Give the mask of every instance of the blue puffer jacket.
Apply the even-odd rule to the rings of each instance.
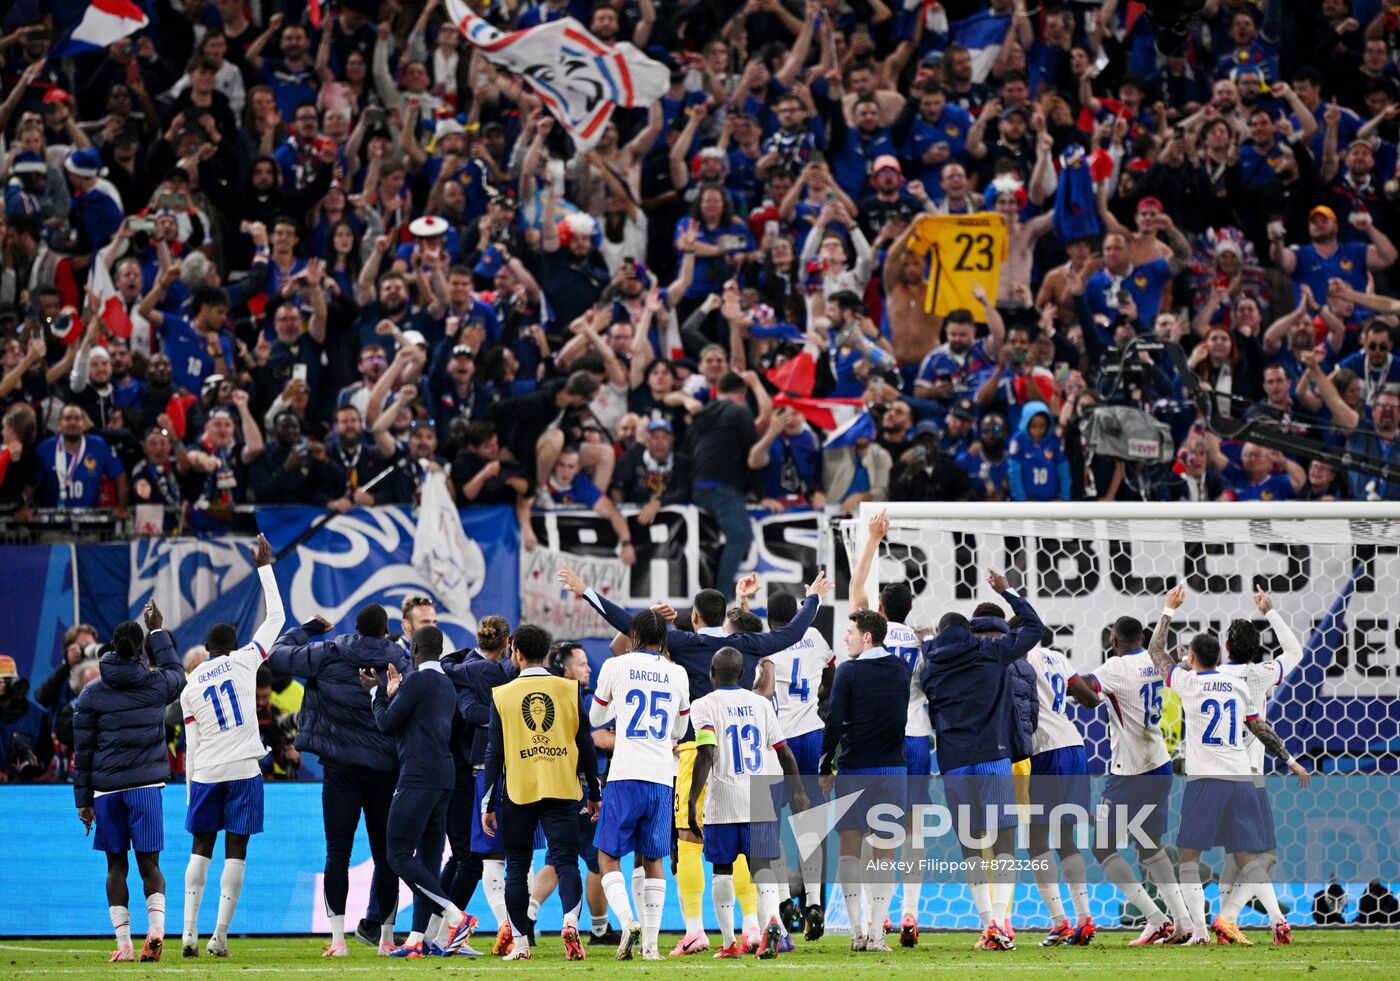
[[[100,678],[85,687],[76,700],[73,713],[75,749],[73,775],[75,802],[78,807],[92,806],[95,791],[115,791],[165,782],[170,776],[164,721],[165,707],[180,695],[186,679],[170,633],[162,629],[150,633],[147,646],[156,666],[153,671],[141,660],[122,660],[114,651],[103,654],[99,661]]]
[[[393,774],[398,766],[394,740],[378,731],[368,694],[361,688],[358,673],[361,668],[375,669],[384,685],[386,667],[392,663],[402,673],[409,671],[410,662],[399,645],[387,638],[371,638],[351,633],[320,641],[312,641],[311,625],[303,625],[285,632],[269,651],[267,663],[272,671],[295,675],[305,681],[305,697],[297,719],[299,730],[295,745],[300,750],[310,752],[331,763],[367,767]]]
[[[1011,662],[1006,669],[1015,723],[1010,742],[1013,762],[1029,758],[1032,754],[1034,735],[1037,728],[1040,709],[1035,671],[1023,657]],[[973,634],[990,633],[1008,634],[1010,630],[1008,622],[1000,617],[983,616],[972,618],[971,627]]]

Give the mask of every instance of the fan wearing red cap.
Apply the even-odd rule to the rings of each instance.
[[[896,238],[922,209],[918,200],[904,189],[905,180],[897,157],[886,154],[875,158],[869,182],[874,193],[860,201],[858,222],[877,251]]]
[[[1146,195],[1138,201],[1134,211],[1134,229],[1130,229],[1117,220],[1110,210],[1104,207],[1100,207],[1100,217],[1104,224],[1105,234],[1119,234],[1126,240],[1129,262],[1135,266],[1145,265],[1157,259],[1165,259],[1171,255],[1171,249],[1157,236],[1157,219],[1166,211],[1160,199]]]

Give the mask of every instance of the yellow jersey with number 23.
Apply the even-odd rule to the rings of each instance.
[[[1007,232],[1003,218],[994,212],[982,212],[969,215],[919,216],[906,246],[918,256],[929,256],[929,274],[924,306],[925,311],[941,317],[961,307],[970,310],[979,321],[985,321],[985,313],[972,292],[974,283],[980,284],[993,303],[998,293],[1000,265],[1007,255]]]

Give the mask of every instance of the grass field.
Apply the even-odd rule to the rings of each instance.
[[[234,938],[230,960],[180,958],[178,934],[161,964],[105,964],[111,940],[0,940],[0,978],[28,978],[88,975],[103,971],[138,976],[175,975],[192,978],[230,978],[250,974],[279,974],[310,978],[365,974],[401,976],[442,972],[469,975],[521,974],[529,979],[558,965],[565,972],[596,979],[697,971],[837,971],[846,976],[913,979],[933,971],[960,971],[990,979],[1011,975],[1042,977],[1049,973],[1098,978],[1211,977],[1227,971],[1242,976],[1284,976],[1314,972],[1324,977],[1400,977],[1400,931],[1296,931],[1293,947],[1274,948],[1263,930],[1251,933],[1255,948],[1127,948],[1131,933],[1101,933],[1089,948],[1040,949],[1040,933],[1021,932],[1016,951],[992,954],[972,950],[973,934],[924,934],[918,950],[898,950],[886,955],[849,953],[845,937],[833,936],[772,961],[717,962],[705,955],[654,962],[615,963],[609,949],[590,948],[587,962],[566,964],[558,937],[546,937],[530,963],[503,963],[492,958],[404,961],[377,958],[368,947],[353,943],[349,958],[328,963],[319,957],[324,942],[317,939]]]

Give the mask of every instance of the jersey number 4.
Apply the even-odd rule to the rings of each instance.
[[[234,727],[243,725],[243,718],[234,687],[232,679],[227,679],[219,685],[210,685],[204,689],[202,696],[209,701],[213,709],[219,729],[223,731],[229,729],[228,718],[221,703],[220,691],[226,696],[233,719]]]

